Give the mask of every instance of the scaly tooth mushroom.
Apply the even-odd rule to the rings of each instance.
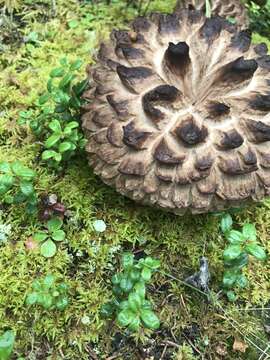
[[[88,68],[90,87],[83,95],[88,101],[83,110],[83,126],[88,142],[86,149],[90,164],[105,183],[115,188],[122,194],[132,199],[180,214],[187,212],[198,213],[220,210],[259,200],[270,193],[270,59],[265,44],[251,45],[251,34],[247,31],[241,31],[221,17],[206,18],[203,12],[192,10],[182,10],[170,15],[154,14],[150,18],[140,17],[133,22],[131,30],[114,30],[108,43],[101,45],[96,65]]]

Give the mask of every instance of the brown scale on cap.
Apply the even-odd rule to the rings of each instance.
[[[133,22],[132,29],[125,31],[113,31],[110,42],[101,46],[96,65],[88,69],[91,87],[83,96],[90,101],[84,108],[83,125],[88,142],[86,149],[89,155],[89,161],[97,175],[122,194],[142,203],[149,204],[180,214],[187,212],[199,213],[223,209],[259,199],[270,193],[270,76],[270,61],[265,44],[252,46],[249,32],[230,25],[221,17],[206,19],[203,12],[192,10],[177,10],[173,15],[155,14],[149,18],[140,17]],[[214,8],[220,2],[214,0]]]
[[[249,24],[248,14],[246,8],[240,0],[212,0],[211,3],[212,4],[211,13],[214,15],[218,15],[222,17],[227,18],[235,19],[241,28],[248,28]],[[205,12],[205,0],[178,0],[176,5],[175,12],[181,11],[182,8],[186,8],[190,10],[199,10]]]

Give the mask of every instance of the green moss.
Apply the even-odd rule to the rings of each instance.
[[[219,230],[218,218],[208,215],[181,217],[137,205],[106,186],[93,174],[84,158],[79,158],[72,162],[64,175],[59,177],[40,165],[37,160],[39,146],[28,130],[20,127],[15,123],[19,112],[32,106],[44,88],[49,73],[61,57],[66,56],[73,60],[79,57],[87,63],[92,63],[100,39],[106,38],[113,27],[127,27],[127,21],[137,14],[137,8],[131,6],[127,9],[124,1],[112,1],[110,7],[102,2],[95,4],[59,0],[57,4],[57,17],[51,18],[51,10],[46,4],[34,5],[29,1],[22,7],[26,15],[24,27],[20,28],[22,35],[26,36],[33,31],[38,34],[38,42],[6,45],[0,72],[0,102],[2,107],[0,122],[0,160],[7,159],[11,161],[17,159],[34,168],[38,174],[36,187],[39,194],[55,192],[71,212],[71,218],[64,227],[67,234],[67,243],[61,243],[56,256],[48,260],[41,257],[38,252],[26,250],[25,242],[39,227],[37,220],[28,218],[22,209],[14,206],[5,211],[3,221],[12,225],[12,232],[8,244],[0,247],[0,331],[10,328],[16,331],[15,353],[27,358],[70,359],[89,359],[89,354],[95,350],[100,360],[118,349],[111,341],[118,330],[113,323],[101,321],[98,310],[111,296],[109,279],[118,266],[118,254],[125,249],[148,254],[161,260],[162,270],[182,279],[197,270],[199,257],[208,256],[213,277],[211,287],[214,292],[219,292],[223,269],[222,254],[225,244]],[[184,334],[188,333],[190,326],[195,324],[199,329],[193,343],[206,356],[216,357],[216,347],[221,343],[225,344],[230,359],[239,359],[239,354],[231,351],[234,337],[238,337],[234,321],[239,322],[236,326],[249,338],[264,349],[263,323],[256,312],[240,311],[241,308],[266,304],[270,300],[269,287],[270,266],[254,262],[247,271],[251,287],[238,293],[243,301],[231,306],[224,298],[220,299],[224,312],[209,304],[198,294],[161,274],[157,274],[150,295],[162,320],[163,328],[155,340],[156,348],[168,338],[182,345],[177,356],[173,348],[177,360],[183,354],[190,354]],[[63,312],[47,312],[41,309],[29,308],[23,303],[34,278],[51,272],[70,285],[70,306]],[[242,211],[234,218],[240,225],[247,221],[255,223],[262,243],[270,252],[269,231],[270,222],[269,199],[261,204]],[[118,359],[134,360],[141,345],[130,339],[124,341]],[[172,11],[175,1],[154,0],[148,10]],[[107,225],[106,232],[99,234],[94,231],[92,223],[96,219],[103,219]],[[258,354],[251,345],[242,359],[258,359]],[[147,334],[140,334],[145,346],[149,345]],[[68,24],[72,20],[78,20],[77,26],[71,29]],[[90,320],[86,326],[82,321],[83,316],[88,316]],[[251,336],[254,331],[261,337],[261,342]],[[252,40],[261,42],[256,34]]]

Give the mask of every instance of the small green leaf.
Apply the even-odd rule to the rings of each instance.
[[[63,297],[59,299],[56,303],[56,308],[61,311],[65,310],[68,305],[69,302],[67,297]]]
[[[130,308],[129,307],[129,302],[126,300],[121,301],[119,304],[119,308],[122,310]]]
[[[133,286],[133,283],[130,278],[126,277],[123,277],[120,282],[120,287],[123,292],[128,293],[130,292]]]
[[[36,303],[38,298],[38,294],[36,292],[32,292],[34,293],[30,293],[27,297],[26,300],[26,304],[28,305],[32,305]],[[1,360],[1,356],[0,358]]]
[[[227,291],[229,292],[226,292],[227,297],[230,302],[234,302],[238,299],[237,298],[236,294],[232,291]]]
[[[61,133],[61,131],[62,131],[60,122],[57,120],[55,119],[51,121],[48,126],[53,132],[57,133]]]
[[[100,313],[103,318],[108,318],[112,317],[112,316],[114,312],[115,308],[112,302],[108,302],[110,303],[107,303],[103,305],[102,306],[100,310]]]
[[[73,71],[80,69],[81,65],[82,67],[83,61],[79,59],[75,60],[77,61],[72,62],[70,66],[70,70]]]
[[[54,158],[57,153],[58,152],[56,152],[52,150],[45,150],[42,154],[42,160],[47,160],[53,158]]]
[[[226,261],[235,259],[241,254],[242,250],[240,245],[231,245],[223,252],[223,256]]]
[[[139,316],[135,316],[137,317],[134,317],[130,323],[129,322],[128,329],[132,332],[137,332],[139,330],[141,323]]]
[[[78,122],[74,121],[70,122],[69,122],[64,129],[64,134],[69,135],[71,134],[72,130],[79,127],[79,126]]]
[[[235,268],[239,270],[248,264],[248,257],[247,253],[243,252],[236,258],[236,259],[228,261],[224,261],[225,266],[232,268]]]
[[[160,266],[160,261],[152,258],[150,257],[146,257],[145,260],[145,265],[149,267],[150,269],[155,270],[159,268]]]
[[[128,301],[129,307],[133,312],[137,312],[140,308],[142,304],[142,300],[140,296],[137,292],[131,292],[128,297]]]
[[[56,230],[56,231],[52,233],[52,236],[53,240],[58,241],[63,241],[65,238],[65,232],[62,230]]]
[[[248,224],[244,224],[243,229],[242,228],[243,235],[246,240],[252,241],[256,241],[256,229],[254,224],[246,223]]]
[[[237,280],[238,276],[239,276],[237,272],[230,270],[228,270],[224,272],[223,279],[223,285],[225,288],[229,288],[233,287],[233,286]]]
[[[60,139],[61,138],[61,134],[57,133],[53,133],[45,142],[45,144],[44,144],[46,148],[50,148],[56,144]]]
[[[231,215],[227,213],[228,214],[226,214],[222,217],[220,227],[221,227],[221,231],[224,233],[225,233],[231,229],[233,223]]]
[[[124,269],[128,269],[129,268],[133,265],[134,261],[134,255],[131,253],[127,252],[122,254],[121,262]]]
[[[6,173],[10,173],[11,172],[11,168],[9,163],[4,161],[1,161],[0,164],[0,172]]]
[[[25,181],[21,181],[20,183],[20,187],[21,191],[24,195],[28,197],[29,196],[34,193],[34,188],[31,182]]]
[[[235,245],[240,244],[244,242],[244,238],[242,233],[238,231],[234,230],[230,230],[226,235],[227,240],[232,244]]]
[[[79,23],[77,20],[73,19],[73,20],[68,21],[68,26],[70,29],[74,29],[78,27]]]
[[[140,272],[138,269],[134,269],[133,267],[129,273],[129,275],[132,280],[133,281],[135,282],[139,280],[140,278],[141,273]]]
[[[136,316],[132,311],[128,309],[123,309],[117,316],[117,322],[119,326],[123,327],[127,326],[133,321]]]
[[[59,84],[59,87],[62,89],[69,85],[71,82],[75,77],[72,73],[69,73],[65,75],[61,80]]]
[[[261,261],[262,261],[266,260],[267,256],[265,251],[262,247],[255,243],[249,243],[245,248],[245,249],[249,254],[253,256],[257,259]]]
[[[2,335],[0,337],[0,359],[2,360],[6,360],[10,359],[12,352],[15,340],[15,336],[13,331],[9,330],[11,331],[7,331]]]
[[[248,281],[245,275],[242,274],[238,276],[237,279],[236,283],[239,287],[244,288],[248,285]]]
[[[143,280],[146,282],[150,281],[152,273],[151,269],[150,269],[147,267],[143,267],[141,274]]]
[[[150,329],[155,330],[159,328],[160,326],[160,322],[158,318],[153,311],[147,309],[143,309],[141,312],[141,318],[145,326]]]
[[[8,188],[9,188],[14,184],[15,180],[13,176],[8,174],[2,174],[4,175],[0,175],[0,183],[7,187]]]
[[[57,249],[56,246],[53,241],[49,239],[50,240],[47,240],[41,245],[40,250],[41,255],[47,258],[53,257],[55,254]]]
[[[0,183],[0,195],[3,195],[8,192],[9,188],[8,190],[8,187],[3,184]]]
[[[46,93],[42,95],[39,97],[39,105],[43,105],[44,104],[49,100],[51,95],[49,94],[51,93]]]
[[[64,142],[60,144],[58,148],[59,152],[62,153],[63,153],[71,149],[72,145],[70,142]]]
[[[146,291],[145,284],[143,281],[140,281],[135,284],[134,289],[136,292],[137,293],[138,293],[142,300],[144,300]]]
[[[63,68],[57,68],[53,69],[50,73],[50,77],[53,78],[58,77],[62,77],[64,75],[65,71]]]
[[[93,226],[95,230],[95,231],[100,232],[104,232],[106,229],[106,225],[104,221],[102,220],[96,220],[93,222]]]
[[[63,221],[59,218],[54,218],[50,220],[47,223],[48,230],[52,233],[56,231],[57,230],[58,230],[62,227]]]
[[[17,176],[25,178],[25,180],[30,180],[34,178],[36,174],[35,173],[34,171],[28,168],[23,165],[18,161],[16,161],[11,165],[12,169],[12,170]]]
[[[48,236],[46,233],[42,232],[38,232],[33,235],[33,240],[40,242],[44,241]]]
[[[121,280],[121,278],[120,274],[116,274],[114,275],[113,275],[112,279],[112,283],[115,285],[119,284]]]

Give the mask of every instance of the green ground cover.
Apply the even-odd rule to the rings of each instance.
[[[225,247],[225,241],[219,229],[219,218],[212,215],[189,216],[181,217],[137,205],[106,186],[92,173],[83,155],[72,160],[64,173],[57,174],[39,163],[40,146],[28,128],[17,123],[20,111],[31,109],[44,90],[50,71],[57,66],[60,59],[66,56],[70,61],[80,58],[84,61],[80,76],[84,78],[86,64],[92,64],[100,40],[106,38],[113,27],[126,27],[129,20],[138,14],[138,9],[122,0],[115,0],[108,4],[104,1],[93,5],[90,1],[60,0],[56,2],[24,0],[16,2],[13,15],[7,12],[1,19],[6,22],[2,26],[0,52],[0,160],[19,160],[37,172],[36,188],[39,195],[55,193],[70,212],[70,216],[63,226],[67,240],[59,244],[56,255],[49,259],[42,257],[39,252],[28,247],[29,238],[42,227],[40,222],[26,214],[22,206],[2,206],[0,224],[11,225],[6,242],[0,242],[0,334],[10,328],[16,333],[14,358],[37,359],[110,359],[141,359],[161,359],[164,351],[164,359],[194,359],[198,358],[215,359],[258,359],[266,348],[268,339],[264,326],[270,323],[270,312],[248,309],[267,307],[270,301],[270,264],[253,261],[245,272],[250,284],[247,289],[237,290],[238,300],[231,304],[220,292],[223,269],[222,253]],[[102,319],[99,310],[111,297],[111,277],[119,268],[119,253],[129,250],[139,256],[148,255],[161,261],[161,272],[156,273],[149,289],[149,294],[162,325],[158,331],[143,330],[138,336],[128,337],[113,322]],[[69,304],[64,311],[46,310],[37,306],[30,307],[24,303],[34,280],[48,274],[53,274],[59,283],[63,281],[69,286]],[[233,215],[235,222],[240,226],[247,222],[255,224],[260,242],[270,253],[270,200],[265,201]],[[211,304],[205,297],[174,279],[163,274],[165,272],[180,280],[197,271],[200,256],[208,256],[212,275],[211,288],[217,301]],[[147,11],[172,11],[175,1],[153,0]],[[105,232],[97,232],[93,226],[94,220],[103,220],[106,224]],[[237,342],[248,347],[244,352],[235,349]],[[256,33],[253,40],[259,42],[262,38]],[[142,2],[143,9],[148,5]]]

